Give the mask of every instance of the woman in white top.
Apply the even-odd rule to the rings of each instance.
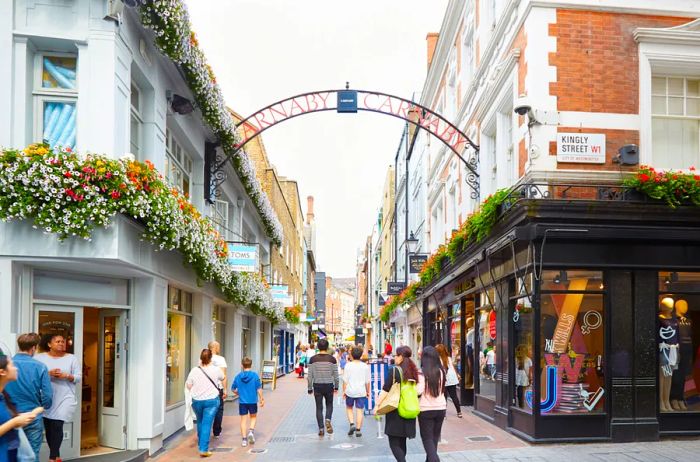
[[[221,369],[211,363],[213,353],[208,348],[201,351],[200,358],[200,366],[193,368],[190,372],[185,383],[192,397],[192,407],[196,416],[197,426],[198,445],[200,457],[209,457],[213,454],[209,450],[210,435],[212,431],[213,422],[219,408],[220,400],[220,389],[216,384],[223,381],[225,377]]]
[[[49,447],[49,462],[60,460],[60,447],[63,440],[63,428],[64,422],[72,422],[74,414],[78,404],[76,392],[76,386],[81,380],[82,370],[76,357],[72,354],[66,352],[66,340],[61,334],[53,334],[45,338],[41,348],[48,352],[37,354],[34,358],[46,365],[48,369],[53,392],[52,406],[44,412],[43,419],[46,435],[46,440]]]
[[[444,344],[439,344],[435,347],[439,355],[443,368],[446,372],[446,389],[456,409],[458,418],[463,418],[457,391],[457,386],[459,383],[459,376],[451,358],[450,357]]]

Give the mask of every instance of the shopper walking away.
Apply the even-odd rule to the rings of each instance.
[[[216,341],[210,341],[207,347],[211,350],[212,354],[211,364],[221,369],[224,378],[217,385],[221,391],[221,395],[220,404],[213,422],[213,433],[215,438],[219,437],[222,431],[222,422],[224,411],[224,405],[227,394],[226,392],[227,388],[227,379],[226,375],[227,371],[227,364],[225,358],[220,355],[220,344]]]
[[[343,375],[343,397],[345,401],[347,416],[350,424],[348,436],[352,436],[353,432],[357,438],[362,436],[361,429],[363,421],[363,413],[370,395],[370,389],[371,375],[369,365],[361,361],[363,351],[359,348],[353,348],[351,352],[352,361],[346,364]]]
[[[384,350],[383,354],[385,358],[386,357],[391,357],[393,348],[392,347],[392,346],[388,339],[385,339]]]
[[[306,359],[306,345],[302,345],[300,349],[297,353],[297,362],[299,370],[298,377],[303,379],[305,375]]]
[[[439,354],[435,347],[427,346],[423,350],[421,361],[421,372],[418,383],[418,393],[420,397],[420,413],[418,420],[422,442],[426,453],[426,462],[440,462],[437,452],[437,446],[441,437],[441,430],[446,413],[446,400],[444,392],[446,377]]]
[[[387,435],[390,448],[397,462],[405,462],[407,451],[407,438],[415,438],[416,434],[416,418],[405,419],[399,415],[398,409],[386,414],[385,433]],[[401,346],[397,348],[394,358],[394,366],[389,367],[381,392],[376,401],[378,403],[382,402],[386,394],[390,391],[392,386],[395,382],[404,383],[411,381],[417,383],[419,375],[418,368],[411,359],[412,351],[408,346]]]
[[[200,352],[200,365],[191,370],[185,383],[191,394],[192,402],[192,407],[196,416],[197,426],[198,448],[200,457],[209,457],[213,454],[209,449],[210,436],[215,416],[219,408],[221,392],[217,384],[223,380],[224,376],[220,368],[212,364],[212,351],[207,348]]]
[[[239,396],[239,404],[240,426],[243,447],[255,443],[254,431],[256,426],[258,407],[257,405],[260,401],[260,407],[264,407],[264,399],[262,393],[262,384],[260,378],[257,373],[251,370],[252,366],[252,360],[246,356],[241,363],[243,371],[236,375],[232,384],[232,391]]]
[[[10,401],[6,391],[6,386],[11,383],[17,380],[18,374],[18,370],[14,364],[12,359],[0,350],[0,461],[16,462],[20,445],[18,429],[30,425],[43,410],[43,407],[38,407],[31,411],[18,414]]]
[[[325,400],[326,409],[325,416],[325,431],[332,435],[333,429],[331,422],[333,410],[333,394],[338,391],[339,381],[337,363],[334,357],[327,352],[329,344],[325,338],[318,341],[319,353],[310,358],[308,376],[308,393],[314,395],[316,407],[316,417],[319,430],[318,435],[324,437],[323,401]]]
[[[76,357],[72,354],[66,352],[66,340],[61,334],[51,334],[45,338],[46,340],[41,346],[46,353],[37,354],[35,358],[47,367],[51,381],[53,397],[51,407],[44,412],[43,419],[46,435],[46,440],[49,447],[49,462],[60,461],[60,449],[63,439],[63,430],[64,422],[72,422],[77,405],[76,385],[82,380],[82,369]]]
[[[463,418],[462,414],[457,390],[457,386],[459,383],[459,376],[451,357],[450,357],[444,344],[439,344],[435,347],[440,357],[442,367],[446,372],[446,390],[450,397],[457,412],[457,418]]]
[[[46,409],[51,408],[53,392],[47,366],[33,358],[41,339],[37,333],[25,333],[17,337],[18,351],[12,359],[13,363],[18,371],[17,380],[9,382],[5,388],[6,391],[19,413],[31,412],[39,407]],[[42,416],[38,414],[35,419],[23,429],[35,455],[35,460],[39,462],[39,454],[43,439],[44,429]]]

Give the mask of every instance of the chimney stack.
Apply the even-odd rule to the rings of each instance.
[[[426,38],[427,44],[427,65],[429,69],[432,62],[440,33],[434,32],[427,34]]]
[[[308,196],[307,199],[307,217],[306,221],[307,225],[312,223],[313,222],[315,217],[314,214],[314,197],[312,196]]]

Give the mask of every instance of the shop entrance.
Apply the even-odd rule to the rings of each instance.
[[[35,305],[36,330],[40,335],[61,334],[66,339],[67,352],[76,355],[82,368],[82,379],[76,386],[77,407],[72,422],[64,423],[64,438],[60,454],[66,459],[112,451],[126,448],[126,396],[127,310],[69,306]]]

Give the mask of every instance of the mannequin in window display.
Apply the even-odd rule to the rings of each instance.
[[[666,412],[673,411],[670,401],[670,395],[673,371],[678,368],[679,351],[678,321],[674,315],[674,301],[671,297],[666,297],[661,300],[658,317],[659,323],[659,327],[657,335],[657,341],[659,349],[659,407],[661,412]]]
[[[679,300],[675,302],[675,308],[678,325],[679,357],[678,368],[673,371],[671,389],[671,405],[674,411],[688,411],[685,400],[685,383],[688,376],[692,371],[693,363],[692,320],[686,316],[688,309],[687,301],[683,300]]]
[[[466,339],[466,352],[467,368],[465,376],[465,387],[469,389],[473,387],[473,383],[474,341],[474,318],[470,316],[466,321],[467,331],[465,339]]]

